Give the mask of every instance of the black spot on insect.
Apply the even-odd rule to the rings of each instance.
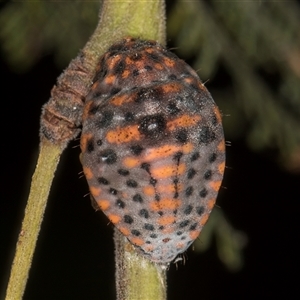
[[[98,146],[102,146],[103,143],[102,140],[97,140],[96,143]]]
[[[131,152],[135,155],[137,156],[141,154],[141,152],[145,149],[139,145],[134,145],[130,147]]]
[[[155,186],[157,182],[157,180],[151,177],[150,182],[151,185]]]
[[[181,111],[177,106],[176,104],[171,102],[171,104],[170,102],[167,106],[167,112],[172,115],[176,115],[177,114]]]
[[[90,154],[93,150],[94,152],[94,144],[93,139],[90,139],[87,143],[87,150]]]
[[[212,153],[209,158],[209,162],[212,163],[216,160],[217,156],[217,154],[216,153]]]
[[[191,161],[193,161],[197,160],[200,156],[201,155],[197,152],[196,152],[194,153],[193,153],[191,157]]]
[[[147,218],[145,219],[149,218],[149,213],[146,209],[142,209],[139,211],[139,215],[142,217]]]
[[[202,198],[205,198],[207,196],[208,192],[206,188],[204,188],[199,192],[199,196]]]
[[[211,170],[207,170],[204,175],[204,179],[208,180],[211,179],[212,175],[212,171]]]
[[[199,216],[201,216],[204,212],[205,211],[204,206],[198,206],[200,207],[196,207],[196,211]]]
[[[118,193],[116,189],[112,188],[110,188],[109,191],[110,194],[115,195]]]
[[[127,112],[124,116],[124,118],[126,122],[130,122],[134,121],[134,114],[130,112]]]
[[[108,185],[109,183],[109,181],[103,177],[98,177],[97,180],[99,184]]]
[[[211,119],[213,126],[216,126],[218,124],[218,120],[216,115],[213,115]]]
[[[190,226],[189,230],[191,231],[195,230],[198,226],[198,223],[194,223],[194,224]]]
[[[148,57],[149,57],[156,62],[159,62],[160,60],[159,56],[155,54],[151,53],[149,53],[147,52]]]
[[[154,226],[151,224],[146,223],[144,226],[144,227],[146,230],[153,231],[154,230]]]
[[[189,169],[187,173],[187,177],[188,179],[192,179],[196,174],[198,172],[194,171],[196,170],[192,168],[190,169]]]
[[[95,123],[96,127],[99,129],[103,128],[107,128],[112,122],[114,114],[112,111],[106,111],[102,112],[100,117],[99,118]]]
[[[157,234],[152,234],[151,233],[150,238],[156,239],[154,238],[157,238]]]
[[[175,234],[177,234],[179,236],[183,234],[183,232],[179,231]]]
[[[117,63],[112,72],[114,74],[122,74],[125,69],[126,65],[125,62],[121,60],[119,63]]]
[[[188,138],[187,130],[186,129],[182,129],[178,131],[175,135],[176,140],[180,143],[183,144],[187,142]]]
[[[199,143],[202,144],[206,144],[206,145],[210,143],[216,139],[216,136],[214,131],[207,126],[203,126],[200,130],[199,139]]]
[[[169,79],[172,80],[176,80],[177,78],[178,77],[174,74],[170,74],[172,75],[169,75]]]
[[[128,224],[132,224],[134,221],[132,217],[128,215],[124,215],[124,222]]]
[[[143,203],[143,199],[141,195],[139,194],[135,194],[132,199],[133,199],[133,201],[141,203]]]
[[[143,117],[138,128],[139,132],[149,138],[157,138],[163,135],[163,133],[166,127],[166,122],[163,116],[161,115],[149,115],[151,116],[147,116]]]
[[[154,69],[150,66],[148,65],[147,65],[144,67],[147,71],[150,71]]]
[[[119,88],[112,88],[110,92],[111,97],[112,96],[118,93],[121,89]]]
[[[129,175],[129,171],[124,169],[119,169],[118,172],[121,176],[128,176]]]
[[[94,105],[92,104],[89,109],[89,114],[92,115],[96,114],[99,110],[99,105]]]
[[[182,152],[179,152],[175,153],[175,155],[173,157],[174,160],[178,162],[176,163],[179,163],[179,161],[183,155],[183,153]]]
[[[157,211],[158,215],[163,216],[164,215],[163,211],[158,211],[158,213]]]
[[[132,230],[131,233],[136,236],[140,236],[142,234],[137,230]]]
[[[137,70],[133,70],[132,75],[135,77],[139,75],[139,71]]]
[[[138,184],[135,180],[130,179],[126,181],[126,184],[128,187],[135,188],[139,185]]]
[[[185,193],[186,196],[188,197],[192,195],[193,191],[194,190],[192,186],[188,186],[190,187],[186,188]]]
[[[150,174],[150,164],[148,163],[142,163],[141,166],[141,168],[145,170]]]
[[[111,149],[107,149],[98,153],[98,162],[101,163],[105,163],[109,165],[114,164],[117,160],[117,155],[115,151]]]
[[[189,215],[192,211],[193,210],[193,206],[189,205],[184,209],[183,213],[186,215]]]
[[[158,201],[160,200],[160,195],[159,194],[155,194],[155,200]]]
[[[117,199],[116,204],[117,206],[123,209],[124,207],[125,209],[125,205],[124,201],[123,201],[119,199]]]
[[[165,243],[169,242],[171,239],[169,238],[164,238],[162,241]]]
[[[186,221],[181,221],[183,222],[179,223],[179,227],[182,228],[187,226],[190,222],[189,220],[184,220]]]

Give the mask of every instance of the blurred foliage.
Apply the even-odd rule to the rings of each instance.
[[[10,2],[5,5],[0,12],[0,31],[1,49],[13,70],[17,72],[24,72],[39,60],[43,56],[47,54],[54,54],[55,61],[59,67],[65,67],[72,58],[75,58],[79,51],[85,44],[92,33],[97,23],[100,1],[77,0],[66,0],[64,1],[26,1]]]
[[[204,1],[168,1],[168,15],[167,24],[169,41],[174,45],[179,56],[191,62],[201,75],[202,80],[210,80],[214,85],[206,83],[224,114],[224,126],[227,139],[245,138],[251,148],[257,150],[271,150],[277,154],[278,161],[289,171],[300,171],[300,17],[299,3],[293,0],[287,2],[263,1],[220,1],[216,0]],[[53,54],[59,67],[65,67],[85,44],[96,25],[99,6],[99,1],[69,1],[64,2],[38,1],[8,2],[0,12],[0,29],[1,51],[12,68],[18,72],[25,72],[43,56],[47,54]],[[244,234],[233,229],[220,210],[214,211],[201,236],[200,241],[194,245],[196,250],[203,251],[210,245],[215,236],[220,259],[232,270],[238,270],[243,264],[241,249],[245,246],[247,239]]]
[[[246,246],[248,242],[248,239],[245,233],[241,231],[235,229],[226,218],[224,214],[220,208],[216,207],[212,212],[208,222],[204,227],[198,239],[194,242],[193,247],[196,252],[203,252],[207,250],[212,244],[214,238],[216,243],[219,258],[230,271],[235,272],[239,271],[243,266],[244,263],[243,250]]]

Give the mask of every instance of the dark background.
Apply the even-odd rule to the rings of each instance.
[[[231,147],[227,147],[227,167],[223,184],[217,203],[233,226],[247,235],[248,243],[243,251],[244,265],[239,272],[230,272],[217,257],[216,243],[204,254],[198,254],[188,249],[186,265],[171,265],[168,275],[168,300],[195,299],[253,299],[258,297],[268,299],[275,297],[289,299],[299,297],[299,284],[297,280],[299,269],[299,224],[300,174],[288,172],[279,167],[272,151],[254,153],[249,150],[243,138],[236,140],[230,139]],[[63,154],[55,177],[37,246],[24,298],[25,300],[102,299],[115,299],[113,231],[106,218],[101,212],[95,212],[90,203],[87,184],[84,178],[80,178],[81,166],[79,160],[79,140],[70,143]],[[34,67],[24,74],[17,74],[9,69],[4,53],[0,54],[1,93],[2,147],[1,155],[3,163],[0,174],[1,178],[0,201],[0,299],[4,298],[6,286],[30,186],[31,178],[38,155],[39,139],[39,120],[42,105],[48,100],[51,89],[62,70],[55,67],[52,55],[42,57]],[[221,67],[206,85],[212,94],[227,82],[228,75]]]

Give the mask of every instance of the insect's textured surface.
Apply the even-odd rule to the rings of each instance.
[[[144,41],[137,39],[128,38],[112,46],[102,57],[99,63],[93,86],[87,97],[83,117],[83,127],[81,139],[81,159],[91,194],[99,207],[113,223],[143,255],[155,262],[166,264],[188,248],[198,236],[214,205],[223,176],[225,161],[225,146],[220,113],[212,98],[193,69],[175,55],[154,41]]]

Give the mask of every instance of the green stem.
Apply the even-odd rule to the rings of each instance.
[[[12,267],[6,295],[6,300],[15,300],[22,299],[28,277],[28,273],[31,265],[32,259],[46,206],[51,185],[61,152],[62,152],[61,148],[45,140],[41,142],[40,148],[40,152],[35,172],[32,178],[32,183],[23,221],[16,248],[16,251]]]
[[[155,264],[138,254],[135,249],[121,233],[116,228],[115,231],[114,237],[115,247],[116,279],[117,300],[166,300],[166,266]]]

